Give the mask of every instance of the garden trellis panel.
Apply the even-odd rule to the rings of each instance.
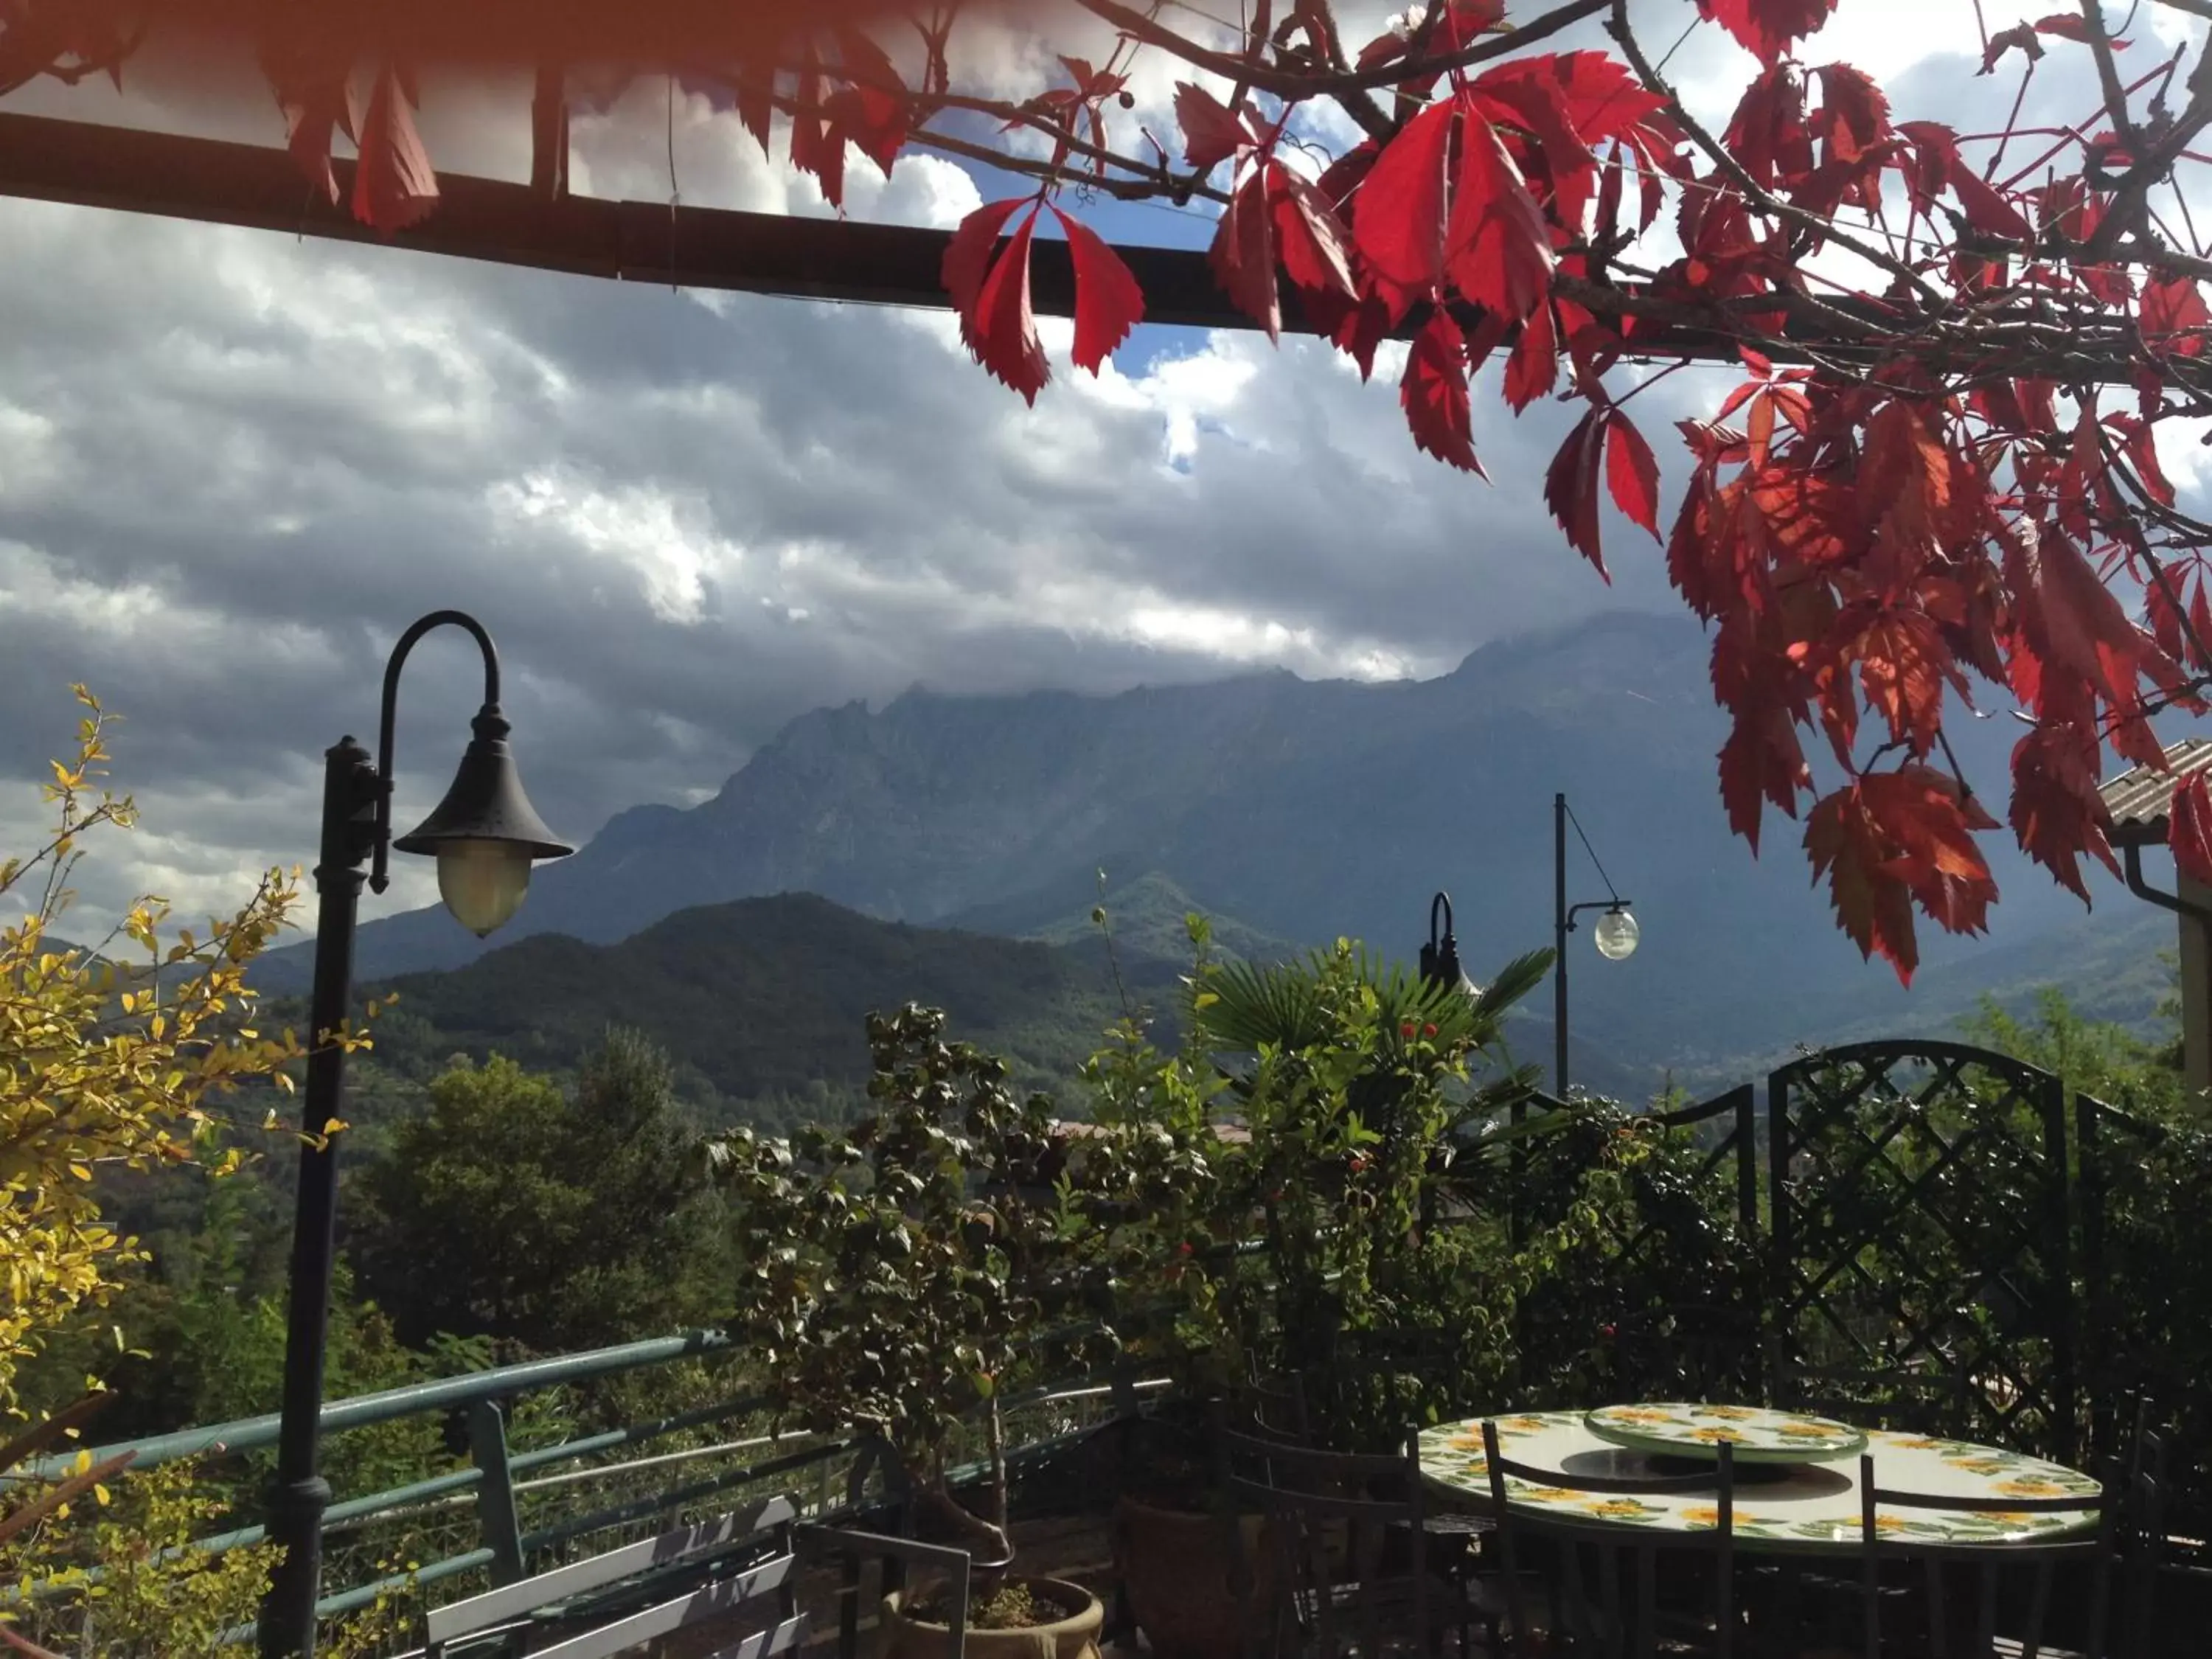
[[[1769,1079],[1769,1329],[1772,1389],[1784,1402],[1882,1413],[1894,1421],[2069,1459],[2079,1441],[2069,1169],[2063,1085],[2057,1077],[1995,1053],[1941,1042],[1888,1042],[1827,1050],[1780,1069]]]

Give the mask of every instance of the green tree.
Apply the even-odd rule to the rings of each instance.
[[[365,1291],[390,1312],[404,1340],[420,1347],[436,1334],[489,1337],[510,1350],[544,1352],[603,1345],[704,1322],[719,1304],[727,1278],[727,1248],[720,1213],[692,1155],[699,1131],[673,1094],[667,1057],[642,1036],[617,1029],[586,1061],[572,1091],[496,1055],[482,1066],[460,1062],[432,1084],[428,1111],[393,1127],[388,1149],[360,1177],[351,1250]]]
[[[2016,1016],[1984,996],[1976,1013],[1960,1022],[1965,1039],[2059,1075],[2069,1091],[2086,1093],[2111,1106],[2167,1123],[2204,1122],[2203,1109],[2189,1099],[2180,1069],[2178,1033],[2169,1030],[2152,1039],[2117,1024],[2087,1019],[2075,1011],[2062,989],[2049,986],[2039,992],[2032,1017]],[[2170,999],[2159,1007],[2160,1018],[2169,1024],[2178,1018],[2178,1003]]]

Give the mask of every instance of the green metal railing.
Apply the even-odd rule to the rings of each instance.
[[[394,1573],[331,1590],[317,1602],[319,1617],[335,1618],[370,1606],[386,1594],[409,1593],[477,1573],[493,1587],[527,1577],[531,1558],[587,1535],[645,1526],[738,1489],[773,1485],[817,1518],[861,1503],[877,1462],[873,1449],[852,1439],[799,1433],[757,1432],[612,1462],[595,1461],[688,1432],[763,1416],[769,1402],[758,1390],[740,1391],[694,1407],[532,1449],[510,1449],[507,1432],[512,1403],[530,1394],[696,1359],[736,1359],[737,1349],[720,1332],[697,1332],[452,1376],[324,1405],[320,1420],[325,1439],[374,1425],[459,1411],[466,1418],[469,1466],[333,1504],[325,1514],[325,1539],[414,1519],[462,1520],[473,1509],[475,1544]],[[1121,1368],[1104,1378],[1073,1376],[1008,1396],[1001,1404],[1012,1462],[1024,1462],[1135,1409],[1141,1395],[1160,1386]],[[276,1443],[280,1419],[273,1413],[94,1449],[95,1460],[130,1451],[136,1469],[184,1460],[244,1455]],[[524,1525],[529,1501],[588,1496],[611,1485],[622,1492],[614,1500],[567,1505],[538,1526]],[[219,1553],[263,1541],[265,1528],[254,1524],[198,1540],[191,1548]],[[67,1474],[77,1453],[29,1465],[12,1479],[43,1482]],[[1096,1332],[1091,1325],[1046,1333],[1030,1346],[1037,1353]]]

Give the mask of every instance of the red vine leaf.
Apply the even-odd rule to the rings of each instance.
[[[1606,459],[1607,484],[1615,505],[1625,516],[1658,539],[1658,471],[1652,448],[1628,417],[1617,409],[1613,411],[1607,435]]]
[[[1274,219],[1267,198],[1267,175],[1272,167],[1253,171],[1232,195],[1230,204],[1218,222],[1215,236],[1207,255],[1209,267],[1232,303],[1260,324],[1272,341],[1279,339],[1280,326],[1279,301],[1275,273]]]
[[[1744,46],[1770,67],[1787,54],[1796,41],[1820,31],[1835,9],[1836,0],[1699,0],[1699,11],[1707,19],[1718,21]]]
[[[1357,295],[1350,232],[1324,195],[1314,185],[1280,163],[1270,164],[1271,181],[1279,187],[1273,192],[1273,216],[1276,239],[1283,264],[1295,284],[1303,291],[1328,290],[1350,299]]]
[[[1142,289],[1124,261],[1093,229],[1054,206],[1053,210],[1069,242],[1075,285],[1075,310],[1073,356],[1077,366],[1095,374],[1145,315]]]
[[[1462,124],[1462,162],[1446,235],[1446,258],[1453,283],[1468,299],[1490,311],[1514,319],[1524,318],[1543,304],[1553,271],[1554,257],[1547,223],[1489,120],[1470,111]]]
[[[2094,737],[2076,724],[2045,721],[2025,735],[2014,748],[2010,763],[2013,790],[2008,818],[2021,848],[2087,903],[2090,897],[2077,857],[2084,850],[2097,857],[2117,878],[2122,872],[2107,839],[2111,819],[2099,791],[2098,744]]]
[[[1016,210],[1029,204],[1022,198],[984,204],[967,216],[947,244],[940,274],[958,312],[963,340],[982,367],[1032,403],[1050,376],[1030,303],[1029,254],[1036,215],[1033,207],[1002,250],[994,256],[1001,229]]]
[[[1412,343],[1401,384],[1401,400],[1417,447],[1448,464],[1486,477],[1473,445],[1466,340],[1457,323],[1446,309],[1436,308]]]
[[[1445,249],[1446,168],[1455,106],[1442,100],[1420,112],[1384,147],[1360,189],[1354,228],[1358,249],[1378,274],[1398,289],[1418,293],[1434,289],[1443,272]]]
[[[1586,413],[1556,453],[1547,471],[1544,492],[1547,506],[1572,546],[1591,562],[1601,576],[1609,582],[1600,545],[1599,477],[1601,458],[1611,412],[1609,409],[1594,406]]]
[[[357,220],[387,235],[416,223],[435,208],[439,195],[437,182],[411,116],[411,94],[397,66],[387,64],[377,78],[360,134],[360,149],[351,208]]]
[[[2183,780],[2177,787],[2171,804],[2169,842],[2179,872],[2199,883],[2212,886],[2212,800],[2203,773],[2198,772]]]
[[[1208,173],[1221,161],[1233,158],[1256,142],[1245,121],[1225,107],[1209,92],[1193,82],[1176,83],[1173,107],[1184,136],[1186,164],[1200,173]]]

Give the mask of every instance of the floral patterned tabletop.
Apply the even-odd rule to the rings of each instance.
[[[1736,1462],[1814,1462],[1857,1455],[1868,1443],[1864,1431],[1831,1419],[1761,1408],[1736,1406],[1667,1402],[1604,1407],[1585,1413],[1585,1424],[1600,1439],[1635,1450],[1675,1456],[1716,1456],[1718,1443],[1732,1443]]]
[[[1738,1482],[1733,1531],[1747,1547],[1844,1553],[1858,1547],[1861,1532],[1860,1466],[1856,1456],[1765,1470],[1756,1483]],[[2097,1491],[2094,1479],[2057,1464],[1990,1447],[1876,1430],[1863,1432],[1882,1487],[1945,1496],[2040,1498]],[[1503,1449],[1511,1461],[1570,1474],[1633,1475],[1654,1473],[1649,1455],[1611,1443],[1594,1432],[1583,1412],[1553,1412],[1497,1419]],[[1636,1496],[1572,1491],[1508,1477],[1508,1501],[1557,1513],[1667,1531],[1710,1530],[1719,1523],[1712,1494],[1692,1492]],[[1877,1527],[1893,1538],[1946,1544],[2018,1542],[2086,1531],[2096,1523],[2092,1511],[1966,1512],[1884,1508],[1877,1516]],[[1488,1501],[1489,1482],[1480,1419],[1426,1429],[1419,1437],[1420,1463],[1430,1483],[1448,1496],[1455,1492]]]

